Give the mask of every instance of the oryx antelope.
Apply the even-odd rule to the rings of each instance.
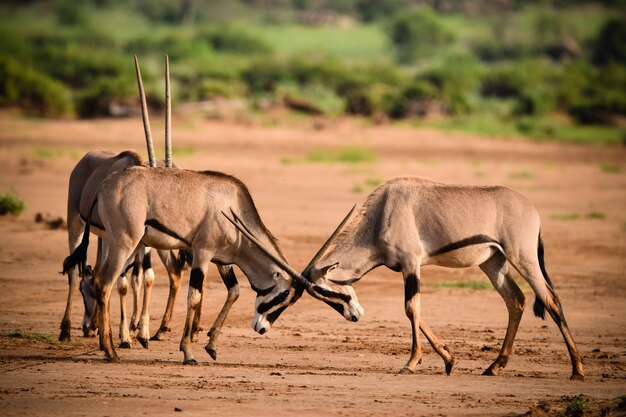
[[[255,308],[254,329],[261,334],[265,333],[286,307],[294,301],[298,292],[293,280],[304,280],[301,276],[289,268],[275,239],[262,222],[247,187],[240,181],[229,175],[211,171],[201,172],[163,168],[132,167],[112,174],[104,181],[92,203],[81,244],[65,261],[63,267],[64,272],[84,263],[89,242],[87,237],[92,226],[108,240],[108,255],[96,275],[97,320],[101,347],[109,361],[119,361],[112,343],[109,314],[109,300],[112,286],[142,245],[164,250],[183,249],[191,251],[193,258],[187,302],[187,314],[180,346],[186,365],[196,363],[190,347],[192,324],[203,296],[204,281],[209,263],[225,266],[235,264],[246,274],[251,285],[258,292]],[[270,247],[275,260],[266,256],[254,245],[236,233],[221,213],[231,209],[240,214],[251,232],[265,245]],[[102,223],[93,222],[95,209]],[[208,345],[204,348],[209,351],[212,346]]]
[[[138,154],[133,151],[126,151],[116,155],[106,151],[93,151],[86,154],[78,163],[72,172],[69,182],[67,219],[70,254],[78,245],[82,237],[85,220],[91,204],[99,187],[108,174],[133,166],[145,165]],[[154,279],[149,248],[139,252],[132,265],[133,269],[131,279],[133,291],[133,313],[130,323],[130,330],[139,329],[137,338],[144,347],[148,347],[149,333],[149,307],[151,291]],[[176,296],[185,270],[189,260],[185,252],[181,252],[177,258],[172,251],[158,251],[158,255],[165,265],[169,279],[169,294],[166,308],[160,327],[151,340],[161,340],[164,333],[170,331],[169,325]],[[84,304],[83,332],[86,337],[92,335],[95,324],[93,318],[95,311],[95,292],[93,286],[93,277],[89,267],[83,271],[79,286]],[[128,290],[128,281],[125,270],[118,283],[121,311],[120,336],[120,348],[130,348],[130,336],[125,305],[125,296]],[[71,336],[71,316],[72,296],[78,280],[78,271],[73,267],[68,273],[69,290],[59,340],[69,340]],[[135,56],[135,61],[150,167],[156,167],[145,96],[138,62]],[[228,310],[238,295],[237,282],[231,267],[220,267],[219,272],[228,289],[229,294],[223,310]],[[171,166],[171,144],[170,111],[171,103],[169,91],[169,63],[166,58],[166,99],[168,110],[166,117],[166,159],[162,165]],[[96,266],[97,270],[107,250],[106,241],[98,236],[98,245]],[[139,306],[138,296],[142,269],[144,293],[141,317],[138,316]],[[212,327],[212,342],[214,346],[224,319],[217,320]],[[197,314],[193,334],[198,334],[200,314]],[[95,221],[100,222],[95,212]]]
[[[374,268],[383,265],[403,274],[405,286],[405,311],[412,326],[412,352],[403,372],[413,373],[421,357],[421,347],[416,323],[424,324],[420,319],[420,266],[425,265],[437,265],[451,267],[466,267],[479,264],[506,303],[509,316],[508,326],[502,347],[497,357],[483,374],[493,375],[506,366],[526,302],[524,295],[509,273],[508,264],[512,265],[528,283],[536,295],[534,310],[536,316],[544,318],[546,308],[564,337],[572,365],[571,379],[584,379],[581,357],[566,322],[559,298],[545,269],[544,250],[540,233],[540,218],[535,208],[524,196],[506,187],[485,187],[441,184],[424,178],[406,177],[391,180],[378,187],[367,199],[358,214],[344,230],[330,242],[330,247],[313,264],[305,276],[311,283],[311,288],[321,287],[311,295],[325,296],[324,300],[349,319],[346,311],[354,308],[351,303],[358,304],[352,284]],[[434,343],[435,348],[444,359],[448,350]]]

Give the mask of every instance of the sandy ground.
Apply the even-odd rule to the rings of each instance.
[[[121,364],[106,364],[94,338],[81,337],[82,304],[75,293],[72,343],[55,343],[66,299],[66,279],[57,273],[68,250],[65,230],[51,230],[33,220],[38,211],[65,217],[68,174],[81,155],[92,148],[119,151],[130,148],[146,153],[140,119],[113,121],[26,121],[0,116],[0,193],[13,188],[29,205],[21,218],[0,217],[0,414],[87,416],[162,415],[510,415],[562,413],[568,398],[582,393],[597,411],[626,392],[626,148],[492,140],[403,127],[367,126],[356,121],[315,123],[302,120],[292,126],[249,126],[190,118],[175,119],[175,163],[184,168],[218,170],[233,174],[248,184],[260,213],[294,267],[301,269],[349,208],[365,199],[375,182],[401,175],[422,175],[444,182],[509,185],[527,195],[536,205],[542,217],[547,266],[563,302],[566,316],[585,361],[586,382],[569,382],[571,369],[565,344],[553,322],[538,320],[527,307],[508,367],[494,378],[480,375],[496,356],[508,322],[505,305],[495,291],[442,287],[441,282],[488,281],[478,268],[461,269],[423,268],[422,316],[449,346],[457,361],[452,374],[446,377],[441,359],[425,344],[423,361],[416,375],[397,375],[410,351],[410,328],[403,309],[402,275],[379,268],[354,286],[367,313],[358,323],[349,323],[327,306],[306,296],[284,313],[268,334],[260,336],[251,329],[254,296],[244,276],[238,271],[242,290],[221,335],[217,362],[202,350],[208,339],[204,331],[194,349],[199,367],[182,366],[178,346],[185,309],[186,281],[176,304],[171,339],[142,348],[136,341],[131,350],[119,350]],[[307,163],[306,156],[313,149],[363,146],[376,152],[376,162],[360,164]],[[227,295],[215,269],[208,280],[203,316],[204,327],[208,329]],[[168,286],[163,267],[157,263],[150,330],[156,331],[165,305]],[[119,299],[112,296],[113,324],[119,321]],[[154,124],[154,134],[160,143],[162,126]],[[530,302],[534,299],[528,286],[522,286]]]

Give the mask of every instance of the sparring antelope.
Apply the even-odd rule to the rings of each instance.
[[[297,290],[294,280],[305,286],[309,282],[288,266],[275,239],[262,222],[247,187],[240,180],[228,175],[212,171],[199,172],[179,169],[133,167],[108,175],[96,195],[88,214],[82,241],[73,253],[63,262],[63,273],[77,266],[84,268],[91,226],[108,241],[108,254],[95,278],[98,329],[101,347],[108,361],[120,361],[112,344],[109,313],[109,300],[112,286],[142,245],[164,250],[180,249],[189,250],[193,256],[187,302],[187,313],[180,348],[184,356],[183,364],[196,364],[191,351],[191,334],[194,317],[198,314],[200,301],[203,297],[204,281],[209,263],[225,266],[235,264],[242,270],[257,293],[253,328],[260,334],[265,333],[286,307],[296,300]],[[250,231],[267,247],[271,247],[272,257],[268,257],[253,244],[236,233],[220,213],[231,209],[241,215]],[[100,222],[93,216],[97,212]],[[209,352],[211,345],[204,347]]]
[[[581,357],[566,322],[560,300],[546,271],[539,215],[529,200],[519,193],[508,188],[499,186],[486,187],[442,184],[423,178],[406,177],[389,180],[372,192],[357,215],[343,231],[337,235],[304,275],[311,283],[311,294],[324,300],[348,319],[346,312],[353,308],[350,303],[358,303],[352,285],[373,269],[383,265],[404,275],[405,311],[411,323],[412,335],[412,347],[409,359],[401,372],[414,373],[421,358],[421,348],[417,323],[446,363],[447,372],[450,364],[447,349],[438,342],[420,319],[420,266],[435,265],[457,268],[479,265],[504,300],[508,310],[508,325],[502,347],[495,361],[484,371],[484,375],[493,375],[506,366],[526,302],[525,297],[508,270],[510,264],[531,287],[536,296],[533,310],[537,317],[545,318],[546,308],[562,334],[567,347],[572,365],[571,380],[584,380]]]
[[[68,235],[70,254],[78,245],[82,236],[87,212],[102,181],[111,173],[133,166],[145,165],[140,156],[132,151],[126,151],[116,155],[106,151],[93,151],[86,154],[78,163],[70,175],[68,197]],[[132,264],[131,284],[133,291],[133,313],[130,322],[130,330],[139,329],[137,339],[144,347],[148,347],[149,333],[149,305],[154,276],[151,264],[151,252],[147,247],[145,252],[139,251]],[[169,279],[169,292],[167,304],[159,329],[150,340],[162,340],[164,333],[170,331],[169,325],[176,296],[186,267],[189,263],[188,255],[182,250],[177,257],[172,251],[156,251],[166,268]],[[95,311],[95,293],[93,285],[93,275],[90,268],[84,268],[79,286],[84,305],[83,332],[85,337],[92,336],[95,325],[93,318]],[[117,287],[120,298],[121,315],[120,332],[120,348],[129,348],[131,344],[126,308],[125,297],[128,291],[127,269],[122,273]],[[154,151],[144,90],[138,61],[135,56],[135,63],[150,167],[158,166],[154,156]],[[65,312],[61,324],[60,341],[69,340],[71,336],[71,318],[72,296],[78,280],[78,271],[74,267],[68,273],[68,282],[69,288]],[[162,165],[171,167],[171,107],[169,73],[169,63],[166,58],[166,100],[168,112],[166,114],[166,158]],[[219,272],[230,293],[223,309],[227,310],[238,295],[237,282],[231,267],[219,267]],[[107,250],[106,241],[98,236],[98,249],[95,269],[97,270]],[[214,346],[224,318],[215,322],[212,328],[212,340]],[[142,269],[144,293],[141,316],[139,316],[139,292]],[[194,336],[198,332],[200,315],[198,315],[194,324]]]

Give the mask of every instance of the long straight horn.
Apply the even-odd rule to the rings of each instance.
[[[326,251],[337,235],[341,232],[343,228],[354,211],[356,207],[355,204],[352,208],[337,227],[330,237],[326,241],[318,251],[303,271],[302,275],[308,279],[309,274],[311,269],[316,263],[323,255]]]
[[[135,54],[134,59],[137,79],[140,97],[142,116],[146,140],[149,162],[150,167],[156,167],[156,162],[154,154],[154,150],[150,128],[150,125],[148,111],[145,93],[138,61],[137,57]]]
[[[308,288],[313,284],[305,278],[272,252],[265,247],[264,245],[243,226],[239,224],[236,220],[229,217],[223,210],[222,213],[227,220],[231,223],[245,236],[271,259],[282,269],[290,275],[302,285],[306,288]]]
[[[166,85],[165,94],[166,104],[165,127],[165,167],[172,167],[171,123],[171,98],[170,79],[169,60],[168,55],[165,56],[166,78]]]

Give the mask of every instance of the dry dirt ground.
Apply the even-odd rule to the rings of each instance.
[[[92,149],[122,150],[132,148],[145,153],[140,118],[117,121],[29,121],[0,116],[0,193],[13,188],[29,205],[20,218],[0,217],[0,415],[122,416],[138,415],[510,415],[562,413],[568,398],[582,393],[597,411],[626,393],[626,148],[484,139],[399,126],[367,126],[356,121],[314,123],[306,120],[287,127],[242,125],[189,118],[174,120],[175,163],[184,168],[218,170],[235,175],[248,184],[265,223],[280,240],[282,249],[295,268],[302,268],[349,208],[362,200],[378,181],[402,175],[419,175],[450,183],[505,184],[526,194],[536,205],[542,217],[547,266],[563,302],[566,316],[583,356],[587,378],[584,382],[569,382],[570,366],[565,344],[553,322],[536,319],[528,305],[508,366],[499,376],[485,377],[480,374],[496,356],[508,323],[505,305],[494,290],[459,288],[457,282],[489,282],[478,268],[461,269],[423,268],[422,316],[449,346],[457,361],[451,375],[446,377],[441,359],[425,344],[423,361],[416,375],[397,375],[408,357],[411,331],[403,309],[403,286],[400,274],[378,268],[354,286],[366,313],[358,323],[349,323],[327,306],[307,296],[285,312],[268,334],[260,336],[249,327],[253,312],[253,294],[243,273],[238,272],[242,290],[221,335],[217,362],[204,353],[205,331],[194,348],[199,366],[182,366],[178,346],[185,309],[186,281],[177,302],[170,339],[144,349],[135,341],[131,350],[118,350],[122,363],[106,364],[94,338],[81,337],[82,304],[75,293],[72,342],[56,343],[67,290],[66,279],[58,274],[67,251],[66,233],[34,222],[36,212],[65,216],[68,174],[81,155]],[[357,164],[309,162],[306,157],[311,150],[356,146],[374,150],[377,161]],[[215,269],[209,273],[202,323],[207,330],[227,295]],[[162,265],[157,264],[152,306],[151,332],[156,330],[165,305],[168,286]],[[119,302],[115,292],[112,298],[113,324],[119,320]],[[162,126],[154,121],[154,134],[160,143]],[[522,286],[530,304],[534,298],[528,286]]]

